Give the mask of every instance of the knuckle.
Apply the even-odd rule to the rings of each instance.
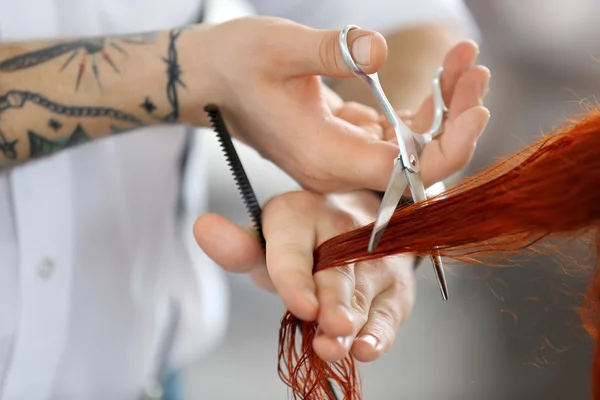
[[[370,302],[367,295],[359,290],[355,290],[353,297],[352,302],[353,307],[361,317],[368,317],[368,311],[370,304]]]
[[[321,64],[324,68],[327,73],[332,74],[340,70],[340,67],[337,55],[337,40],[330,35],[326,35],[321,41],[319,48],[319,55]]]
[[[351,301],[351,309],[355,317],[354,325],[357,331],[361,331],[362,329],[368,321],[369,315],[370,300],[366,294],[357,290],[353,294]]]
[[[371,305],[372,299],[372,293],[371,286],[366,279],[356,278],[354,294],[352,300],[352,307],[356,310],[357,314],[366,319],[368,316]]]
[[[354,284],[355,282],[354,272],[352,267],[350,266],[340,266],[342,267],[337,267],[332,270],[337,274],[338,278],[349,283]]]
[[[386,331],[395,332],[397,328],[401,325],[402,321],[402,316],[400,311],[398,307],[386,306],[388,307],[379,307],[371,309],[371,313],[377,320],[376,324],[382,331]]]

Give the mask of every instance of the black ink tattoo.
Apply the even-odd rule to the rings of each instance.
[[[40,135],[39,135],[32,131],[28,131],[28,136],[30,148],[30,158],[37,158],[49,155],[60,150],[75,146],[89,141],[90,139],[82,126],[78,124],[75,129],[68,138],[63,139],[51,140],[47,139]]]
[[[171,113],[170,113],[162,119],[166,122],[174,122],[178,120],[179,116],[178,85],[186,89],[186,85],[182,82],[182,71],[178,59],[178,52],[175,44],[177,40],[182,32],[181,30],[172,30],[169,34],[169,40],[168,57],[162,59],[167,65],[167,97],[172,109]]]
[[[112,57],[107,51],[107,45],[126,56],[128,56],[128,54],[121,44],[144,45],[152,42],[155,34],[147,34],[145,35],[133,35],[108,39],[106,38],[84,39],[66,42],[23,54],[11,58],[0,62],[0,72],[13,72],[33,67],[55,59],[70,53],[68,57],[64,62],[60,69],[61,73],[81,51],[82,57],[79,65],[79,69],[76,82],[76,90],[78,89],[86,69],[87,58],[91,55],[92,61],[92,71],[99,87],[101,87],[100,80],[100,73],[98,67],[98,56],[101,56],[111,67],[115,73],[121,73]]]
[[[113,108],[105,107],[71,106],[60,104],[47,99],[43,96],[29,91],[23,91],[13,90],[0,97],[0,115],[7,110],[22,108],[28,102],[30,102],[44,108],[54,114],[61,115],[68,117],[82,117],[86,118],[91,117],[104,117],[133,125],[128,130],[145,125],[143,121],[132,115],[123,112]],[[17,140],[9,141],[4,134],[0,130],[0,152],[7,158],[12,160],[16,159],[16,146]],[[53,146],[45,144],[42,149],[47,149]],[[79,135],[82,133],[76,130],[72,136],[76,133]],[[30,143],[32,141],[30,133]],[[75,138],[80,137],[75,134]],[[71,139],[70,143],[76,139]]]
[[[0,97],[0,113],[12,108],[22,108],[26,102],[31,102],[42,107],[47,109],[54,114],[63,115],[71,117],[105,117],[131,123],[137,125],[143,125],[143,122],[136,117],[113,108],[105,107],[73,106],[68,106],[53,102],[42,96],[33,92],[25,91],[12,90],[5,95]]]
[[[9,141],[0,129],[0,151],[7,159],[12,160],[16,160],[17,156],[16,147],[18,140]]]
[[[48,123],[48,125],[52,130],[56,132],[62,128],[62,123],[54,119],[50,119]]]
[[[145,101],[141,104],[140,103],[140,107],[144,109],[148,114],[152,114],[156,109],[157,108],[155,104],[153,103],[149,97],[146,97]]]

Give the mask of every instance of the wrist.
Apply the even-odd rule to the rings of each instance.
[[[214,61],[213,47],[210,42],[209,35],[212,25],[204,24],[200,24],[183,28],[177,42],[175,49],[169,51],[166,63],[167,82],[173,89],[167,88],[167,94],[170,102],[176,101],[179,109],[178,122],[197,127],[208,126],[209,122],[203,110],[206,104],[214,101],[215,89],[215,77],[212,66]],[[172,62],[176,59],[176,64]]]

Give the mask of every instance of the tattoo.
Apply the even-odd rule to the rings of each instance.
[[[170,39],[167,58],[163,58],[163,60],[167,65],[167,97],[172,109],[171,113],[162,119],[166,122],[173,122],[178,120],[179,116],[178,85],[186,89],[186,87],[181,78],[182,74],[181,68],[179,64],[177,49],[175,43],[181,34],[181,30],[171,30],[169,36]]]
[[[155,110],[157,108],[155,104],[153,103],[149,97],[146,97],[145,101],[139,106],[145,110],[147,114],[152,114]]]
[[[98,118],[103,117],[133,125],[125,130],[130,130],[135,127],[140,127],[145,125],[141,120],[136,117],[113,108],[105,107],[71,106],[60,104],[47,99],[41,95],[32,92],[12,90],[0,97],[0,115],[4,112],[10,109],[14,109],[23,108],[26,103],[30,102],[46,109],[55,114],[70,117]],[[17,140],[9,141],[0,129],[0,152],[8,159],[13,160],[17,158],[16,147]],[[30,145],[36,146],[36,151],[32,150],[32,154],[48,154],[44,152],[57,147],[47,143],[41,143],[37,138],[42,136],[30,131],[29,136]],[[83,130],[80,126],[70,137],[69,146],[74,144],[76,139],[79,140],[82,136]],[[62,125],[61,123],[52,119],[49,123],[55,126]]]
[[[63,149],[87,142],[90,140],[87,134],[81,125],[78,124],[75,129],[68,138],[64,139],[51,140],[47,139],[32,131],[28,131],[28,135],[30,148],[30,158],[37,158],[42,157]]]
[[[12,90],[3,96],[0,96],[0,113],[12,108],[22,108],[26,102],[31,102],[44,108],[55,114],[73,117],[106,117],[138,125],[143,125],[143,122],[134,116],[109,107],[70,106],[53,102],[39,94],[27,91]]]
[[[187,88],[182,79],[182,73],[178,58],[176,42],[182,32],[181,30],[171,30],[169,33],[168,57],[161,57],[167,66],[166,75],[167,73],[167,88],[166,86],[167,97],[171,110],[165,117],[154,117],[166,123],[179,121],[179,102],[178,87]],[[153,101],[147,96],[144,102],[139,106],[145,110],[147,114],[152,115],[157,108]]]
[[[54,119],[50,119],[48,123],[48,125],[52,130],[56,132],[62,128],[62,123]]]
[[[89,56],[92,60],[92,71],[99,87],[101,87],[98,65],[98,56],[108,63],[116,74],[120,72],[112,57],[107,50],[107,46],[109,46],[123,55],[129,56],[122,44],[143,45],[153,42],[154,34],[146,34],[142,35],[131,35],[122,37],[106,39],[107,38],[84,39],[66,42],[30,52],[22,54],[0,62],[0,71],[5,73],[18,71],[37,66],[58,58],[69,53],[68,57],[64,62],[59,70],[62,72],[80,52],[82,55],[76,82],[76,90],[78,89],[85,72]]]
[[[17,139],[9,141],[0,129],[0,151],[7,159],[12,160],[16,160],[17,156],[16,148],[16,144],[19,143]]]
[[[116,74],[120,73],[119,67],[108,51],[113,50],[128,58],[126,45],[146,45],[154,38],[154,34],[112,38],[83,39],[65,42],[19,55],[6,60],[0,60],[0,73],[8,73],[31,68],[62,58],[60,71],[64,71],[79,54],[80,59],[75,85],[76,91],[79,87],[86,71],[86,64],[91,60],[91,70],[99,88],[102,89],[97,60],[104,60]],[[130,131],[135,128],[145,126],[144,122],[136,116],[111,107],[70,105],[55,102],[41,94],[29,91],[11,90],[0,95],[0,118],[6,110],[23,108],[28,104],[43,108],[55,116],[84,119],[99,118],[108,119],[111,134]],[[166,65],[166,93],[169,109],[157,113],[157,104],[148,95],[140,105],[144,112],[156,121],[170,123],[180,121],[180,89],[188,89],[182,78],[183,74],[179,61],[177,42],[184,29],[170,30],[167,54],[161,58]],[[69,147],[92,140],[81,122],[67,138],[55,139],[46,137],[36,128],[27,130],[30,158],[39,158]],[[0,129],[0,151],[7,160],[17,160],[17,140],[10,141]],[[51,117],[47,123],[48,128],[55,133],[64,130],[65,122],[60,118]]]

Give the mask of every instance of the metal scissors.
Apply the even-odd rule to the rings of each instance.
[[[443,123],[448,110],[444,102],[440,85],[443,67],[439,67],[434,76],[432,84],[433,88],[434,114],[432,126],[429,131],[423,134],[415,133],[400,119],[384,93],[376,73],[372,74],[365,74],[356,64],[350,52],[347,40],[349,30],[360,28],[355,25],[348,25],[340,32],[339,39],[340,48],[345,62],[356,76],[366,82],[381,106],[388,121],[393,125],[399,146],[400,152],[395,162],[392,174],[381,203],[371,236],[368,251],[373,252],[377,246],[408,184],[414,202],[426,201],[429,195],[440,193],[445,190],[443,182],[439,182],[426,190],[420,173],[420,156],[425,145],[443,132]],[[448,288],[440,254],[434,253],[431,257],[433,265],[444,301],[448,299]]]

